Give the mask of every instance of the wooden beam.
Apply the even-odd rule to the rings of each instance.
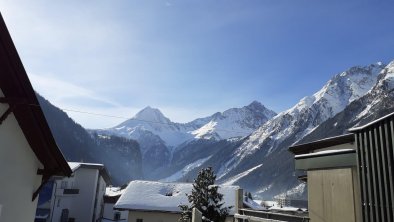
[[[2,124],[5,119],[9,116],[14,109],[14,106],[9,106],[7,110],[4,112],[0,118],[0,125]]]

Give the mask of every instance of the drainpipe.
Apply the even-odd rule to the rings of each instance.
[[[55,179],[54,182],[54,188],[53,193],[54,199],[51,211],[50,221],[53,221],[53,214],[54,208],[56,204],[56,197],[57,183]]]

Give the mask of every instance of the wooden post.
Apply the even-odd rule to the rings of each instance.
[[[236,200],[235,203],[235,211],[236,213],[240,213],[240,209],[244,208],[243,207],[243,189],[237,189],[235,195],[236,195],[235,200]]]
[[[192,214],[192,222],[202,222],[202,214],[198,209],[194,208],[193,207]]]

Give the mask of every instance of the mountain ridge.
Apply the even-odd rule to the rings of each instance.
[[[362,124],[394,111],[394,60],[388,64],[378,63],[365,66],[355,66],[335,75],[319,90],[312,95],[303,98],[291,108],[277,114],[268,109],[260,103],[255,101],[241,108],[234,108],[219,112],[207,117],[199,118],[187,123],[174,123],[158,109],[147,106],[131,118],[111,129],[107,129],[90,131],[91,137],[99,138],[87,143],[108,143],[103,150],[110,150],[114,147],[106,141],[98,141],[102,136],[123,136],[110,131],[117,128],[121,129],[126,138],[135,138],[139,145],[139,151],[140,159],[133,157],[136,165],[141,164],[142,173],[145,179],[164,180],[190,181],[202,167],[212,166],[217,174],[218,183],[222,183],[238,185],[260,197],[267,199],[279,194],[285,194],[298,195],[297,198],[305,198],[305,186],[300,186],[294,167],[293,155],[286,151],[288,147],[296,143],[311,141],[344,133],[348,128]],[[159,135],[166,131],[171,131],[183,134],[181,139],[172,145]],[[73,158],[77,158],[81,155],[87,155],[92,159],[101,149],[92,148],[89,144],[85,151],[76,149]],[[241,133],[234,136],[224,130]],[[61,125],[52,124],[52,127],[68,128]],[[73,140],[85,138],[66,137]],[[114,149],[120,156],[122,150]],[[75,136],[79,131],[71,132]],[[55,121],[53,117],[51,122]]]
[[[148,106],[143,109],[131,118],[114,127],[106,129],[91,131],[101,135],[113,135],[133,139],[139,142],[143,157],[142,159],[144,175],[151,179],[158,179],[153,171],[168,167],[171,162],[173,155],[175,151],[180,152],[182,148],[182,144],[187,144],[197,140],[214,140],[219,141],[225,139],[245,137],[258,127],[276,114],[257,101],[254,101],[250,104],[240,108],[232,108],[221,112],[217,112],[207,117],[199,118],[187,123],[177,123],[173,122],[162,113],[159,109]]]

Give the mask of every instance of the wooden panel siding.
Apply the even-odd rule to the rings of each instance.
[[[357,156],[359,180],[360,184],[362,208],[362,215],[363,221],[373,222],[388,221],[394,221],[394,171],[393,167],[394,161],[394,113],[389,115],[371,123],[365,126],[352,129],[350,131],[356,133]]]

